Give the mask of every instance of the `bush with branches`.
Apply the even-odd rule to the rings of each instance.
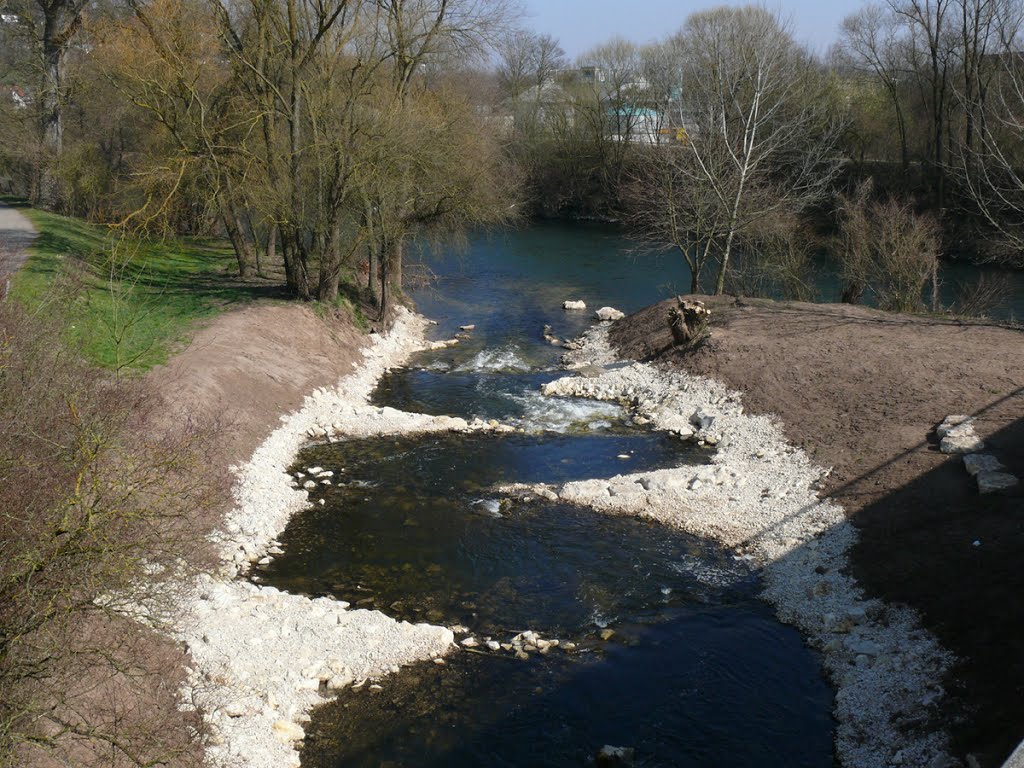
[[[206,469],[213,438],[208,430],[187,424],[169,428],[139,380],[118,379],[85,363],[63,343],[57,300],[33,315],[12,301],[0,303],[0,485],[5,489],[0,498],[0,765],[25,765],[47,756],[59,764],[160,765],[197,752],[193,739],[198,733],[173,706],[159,707],[128,691],[172,686],[181,660],[150,628],[176,599],[176,589],[197,566],[203,532],[196,519],[224,502],[225,483]],[[147,606],[147,625],[134,620],[141,605]]]
[[[881,201],[871,199],[871,184],[863,184],[851,195],[842,197],[840,207],[840,226],[835,248],[842,284],[842,300],[847,303],[858,303],[869,293],[874,295],[877,305],[884,310],[903,312],[924,311],[927,307],[924,299],[926,286],[931,283],[931,309],[938,310],[937,277],[940,230],[938,222],[931,215],[915,213],[909,206],[892,199]]]

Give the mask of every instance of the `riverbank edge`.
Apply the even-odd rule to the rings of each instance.
[[[454,648],[454,634],[445,627],[396,621],[377,611],[351,610],[343,601],[290,594],[245,578],[253,563],[267,563],[277,551],[275,538],[293,515],[318,501],[316,489],[331,481],[323,476],[300,485],[288,471],[303,446],[339,436],[358,437],[434,432],[511,431],[497,423],[469,422],[459,418],[406,413],[370,405],[369,396],[381,376],[430,344],[426,340],[427,320],[401,307],[390,331],[384,335],[373,334],[355,371],[331,387],[320,387],[307,396],[298,410],[281,416],[281,425],[265,438],[246,463],[234,467],[233,504],[220,530],[211,536],[222,562],[216,573],[205,573],[186,589],[179,613],[170,619],[172,636],[186,646],[190,661],[186,683],[180,692],[181,707],[202,711],[207,730],[204,747],[208,765],[278,768],[300,764],[298,751],[311,710],[326,701],[322,694],[364,684],[413,662],[442,656]]]
[[[817,489],[828,473],[787,441],[776,417],[745,415],[741,395],[710,379],[659,366],[619,360],[609,344],[607,323],[584,334],[582,349],[567,355],[568,369],[587,369],[584,376],[564,377],[544,386],[545,395],[586,397],[617,402],[629,407],[643,423],[687,437],[690,432],[719,448],[709,468],[686,467],[569,483],[556,491],[561,499],[604,512],[649,517],[719,542],[761,570],[764,581],[763,597],[774,606],[780,619],[799,628],[810,646],[819,651],[824,669],[835,687],[836,753],[843,766],[856,767],[910,765],[937,768],[959,764],[949,756],[947,734],[929,730],[927,714],[943,694],[939,681],[953,659],[922,626],[911,609],[866,598],[855,580],[845,574],[848,553],[857,535],[838,504],[818,498]],[[712,419],[699,430],[698,414]]]

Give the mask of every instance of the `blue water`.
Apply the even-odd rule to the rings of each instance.
[[[315,464],[335,471],[335,484],[313,491],[320,503],[294,519],[281,537],[285,553],[256,576],[288,590],[328,595],[405,620],[465,626],[475,637],[504,643],[527,628],[564,643],[550,652],[519,659],[504,649],[455,652],[443,666],[428,662],[410,667],[371,686],[343,692],[317,712],[306,734],[304,766],[583,766],[606,744],[633,747],[641,766],[833,766],[832,694],[813,652],[758,599],[758,575],[714,544],[649,521],[609,516],[527,494],[503,494],[496,488],[503,483],[554,483],[708,461],[708,450],[633,423],[627,410],[615,404],[542,397],[540,385],[561,375],[561,349],[542,338],[545,324],[562,341],[590,328],[593,309],[607,305],[629,312],[686,289],[688,278],[678,262],[633,257],[617,231],[603,226],[542,225],[525,230],[473,238],[464,251],[441,250],[425,255],[436,282],[411,292],[419,311],[438,322],[434,338],[462,337],[458,346],[415,356],[410,365],[383,378],[374,402],[411,411],[498,419],[522,428],[514,435],[432,436],[347,441],[311,448],[301,454],[293,471]],[[565,299],[583,299],[587,312],[565,312]]]
[[[565,320],[559,313],[563,298],[583,299],[591,310],[609,304],[629,313],[661,299],[690,291],[690,271],[678,255],[642,253],[617,225],[541,222],[522,229],[474,234],[465,249],[436,249],[422,254],[439,279],[434,290],[413,290],[418,305],[427,316],[440,319],[434,312],[468,315],[471,310],[480,310],[479,301],[488,306],[481,316],[487,324],[497,326],[510,317],[516,323],[522,309],[541,324],[554,321],[567,332],[579,326]],[[1024,321],[1024,271],[944,261],[940,266],[940,295],[943,306],[954,306],[959,284],[970,284],[983,275],[1006,286],[1006,300],[990,313],[994,319]],[[816,264],[813,280],[819,302],[839,302],[841,289],[834,265],[823,256]],[[518,295],[514,307],[498,304],[510,291]],[[458,323],[443,328],[454,333]],[[710,271],[703,282],[709,285]]]

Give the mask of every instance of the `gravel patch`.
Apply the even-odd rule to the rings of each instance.
[[[219,574],[202,576],[191,588],[181,615],[174,618],[175,636],[187,645],[193,664],[182,697],[185,706],[201,709],[209,728],[207,759],[213,765],[277,768],[299,765],[298,746],[311,709],[324,701],[325,694],[397,671],[402,665],[443,655],[453,648],[454,636],[448,628],[396,621],[377,611],[349,610],[348,604],[328,598],[313,599],[250,583],[242,578],[252,564],[280,552],[274,538],[293,515],[310,505],[309,493],[286,472],[302,445],[314,440],[419,432],[508,431],[510,427],[443,416],[436,417],[371,406],[368,399],[378,379],[391,367],[404,363],[412,353],[426,347],[424,319],[401,309],[395,325],[387,336],[372,335],[363,363],[333,389],[318,389],[307,397],[300,411],[287,415],[244,466],[232,468],[237,478],[234,490],[235,508],[227,515],[224,530],[213,536],[223,558]]]
[[[763,573],[765,599],[774,605],[781,620],[799,627],[816,650],[836,688],[837,753],[843,765],[859,768],[902,765],[935,768],[959,764],[949,757],[947,736],[930,728],[929,718],[943,694],[938,681],[953,660],[921,626],[913,610],[867,598],[854,580],[846,574],[847,552],[857,537],[838,504],[818,498],[817,489],[829,472],[813,464],[802,451],[788,444],[775,417],[745,415],[740,395],[711,380],[648,364],[619,364],[607,341],[607,327],[598,327],[585,334],[581,349],[566,354],[566,365],[583,373],[545,384],[545,395],[583,397],[622,403],[658,428],[718,446],[711,466],[676,468],[568,483],[556,491],[560,499],[610,513],[649,517],[721,542]]]

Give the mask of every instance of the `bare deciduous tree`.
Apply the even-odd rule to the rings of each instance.
[[[738,237],[767,217],[784,212],[799,212],[823,197],[839,167],[835,149],[843,122],[826,78],[809,54],[796,44],[777,16],[761,7],[720,8],[691,15],[673,43],[679,52],[680,94],[675,121],[688,127],[688,138],[683,144],[684,162],[674,153],[664,154],[688,179],[689,193],[701,202],[672,230],[692,232],[704,254],[692,267],[703,267],[713,255],[720,265],[714,291],[722,293]],[[660,180],[673,177],[672,170],[659,176]]]
[[[865,182],[851,195],[842,197],[840,230],[836,245],[836,255],[843,284],[843,302],[859,303],[868,292],[872,293],[879,307],[886,310],[902,312],[915,312],[925,309],[924,290],[930,281],[932,287],[931,310],[938,311],[938,260],[940,231],[937,221],[931,215],[914,213],[910,207],[892,199],[881,202],[871,200],[871,183]]]
[[[857,69],[871,73],[880,82],[892,104],[900,147],[900,157],[904,171],[909,167],[908,130],[901,84],[907,77],[908,60],[902,26],[889,8],[871,3],[843,20],[841,28],[841,47]]]

